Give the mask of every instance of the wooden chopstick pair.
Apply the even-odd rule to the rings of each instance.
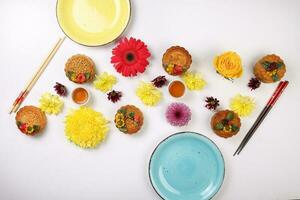
[[[289,83],[288,81],[281,81],[278,85],[276,89],[273,94],[269,100],[267,104],[261,112],[260,114],[246,135],[237,149],[233,155],[234,156],[239,154],[243,149],[250,139],[254,134],[257,129],[268,114],[282,93]]]
[[[33,87],[40,77],[52,59],[60,47],[63,42],[65,38],[65,37],[61,38],[60,38],[48,55],[42,64],[32,78],[26,85],[19,95],[15,100],[11,109],[9,113],[10,114],[17,111],[24,100]]]

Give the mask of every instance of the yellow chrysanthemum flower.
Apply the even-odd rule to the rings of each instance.
[[[103,73],[97,76],[96,74],[96,79],[93,83],[95,88],[101,91],[102,92],[107,92],[112,89],[113,85],[115,85],[117,82],[117,80],[115,76],[111,75],[106,72],[103,72]]]
[[[240,57],[237,53],[230,51],[228,51],[219,56],[216,56],[214,60],[214,65],[217,72],[226,78],[237,78],[241,77],[242,73],[243,73],[242,62]]]
[[[154,87],[152,83],[149,83],[141,82],[139,86],[138,86],[136,90],[136,94],[141,100],[145,105],[151,106],[155,106],[160,101],[162,97],[162,93],[155,87]]]
[[[206,81],[202,78],[201,74],[197,73],[186,72],[182,77],[183,80],[185,84],[189,90],[200,90],[204,88],[206,84]]]
[[[40,105],[39,104],[40,109],[46,113],[51,114],[56,114],[60,113],[63,107],[64,102],[63,101],[58,95],[54,95],[49,93],[44,93],[41,97],[39,101]]]
[[[83,148],[95,148],[100,142],[104,140],[109,129],[107,124],[108,122],[101,113],[96,111],[91,108],[87,107],[81,107],[76,110],[72,110],[65,118],[65,134],[68,139],[77,145]]]
[[[252,112],[254,109],[256,105],[254,99],[248,96],[243,96],[239,94],[237,94],[233,99],[232,97],[230,104],[230,108],[235,112],[241,117],[249,116]]]

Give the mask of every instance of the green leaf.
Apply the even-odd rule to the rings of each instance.
[[[66,75],[70,80],[71,78],[74,73],[73,71],[68,71],[67,70]]]
[[[269,68],[270,64],[270,62],[266,61],[261,63],[266,70]]]
[[[277,74],[276,74],[272,75],[273,82],[274,81],[279,81],[279,78]]]
[[[221,122],[220,122],[216,124],[215,127],[216,130],[223,130],[224,126]]]
[[[124,115],[126,115],[126,110],[122,109],[118,111]]]
[[[239,130],[239,128],[237,126],[233,125],[231,125],[231,128],[233,132],[235,132]]]
[[[134,119],[134,112],[131,112],[127,115],[132,119]]]
[[[27,129],[27,131],[32,131],[33,128],[30,126],[28,126]]]
[[[283,63],[281,62],[277,62],[279,63],[276,63],[277,68],[281,68],[283,65]]]
[[[84,73],[86,79],[87,81],[90,77],[92,75],[88,72],[85,72],[87,73]]]
[[[40,126],[38,125],[33,125],[34,132],[35,131],[39,131],[40,130]]]
[[[17,121],[16,123],[18,127],[22,124],[20,121]]]
[[[226,116],[226,118],[229,122],[230,121],[234,118],[234,116],[233,112],[228,112]]]

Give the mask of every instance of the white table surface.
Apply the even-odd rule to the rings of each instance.
[[[117,76],[119,81],[115,88],[125,92],[121,102],[113,104],[106,99],[105,95],[88,85],[94,97],[91,106],[112,120],[117,108],[125,104],[134,104],[143,110],[145,117],[145,123],[141,132],[134,136],[122,134],[111,123],[109,134],[106,141],[94,150],[84,150],[71,143],[65,138],[63,120],[68,109],[78,107],[70,101],[70,96],[66,98],[63,112],[57,116],[48,116],[47,130],[40,137],[29,137],[20,133],[15,124],[14,116],[7,113],[15,97],[35,71],[59,37],[64,36],[55,19],[55,0],[0,0],[1,91],[0,122],[0,200],[7,200],[71,200],[93,199],[116,200],[122,199],[135,200],[147,200],[160,199],[152,188],[148,178],[148,161],[153,150],[160,141],[172,133],[188,130],[201,133],[212,139],[220,148],[225,158],[226,172],[224,183],[214,199],[230,200],[277,199],[291,199],[300,198],[300,138],[299,107],[300,95],[299,91],[300,43],[300,1],[226,1],[168,0],[160,1],[132,0],[132,18],[124,35],[139,38],[147,43],[152,54],[151,62],[145,73],[134,78],[126,78],[118,75],[110,63],[111,50],[115,44],[94,48],[81,46],[67,39],[62,46],[26,100],[23,105],[38,105],[38,99],[45,92],[53,92],[52,88],[56,81],[63,83],[70,90],[77,87],[64,76],[64,64],[69,56],[80,53],[90,56],[95,62],[99,72],[107,71]],[[161,58],[164,51],[172,45],[180,45],[186,47],[193,56],[192,70],[201,72],[209,84],[201,92],[187,92],[184,98],[176,100],[169,96],[166,87],[162,89],[164,96],[163,101],[156,107],[145,107],[135,95],[135,88],[140,80],[149,81],[158,75],[165,74],[161,66]],[[264,84],[255,91],[250,91],[246,85],[252,74],[252,67],[259,58],[270,53],[276,53],[283,58],[287,66],[287,73],[285,78],[291,82],[287,89],[239,157],[232,157],[233,153],[260,112],[277,84]],[[230,98],[238,93],[254,97],[257,102],[257,108],[251,117],[243,118],[241,132],[236,136],[227,140],[216,136],[209,127],[210,118],[213,113],[204,108],[203,98],[211,95],[219,98],[224,109],[228,107]],[[245,72],[243,77],[232,83],[215,74],[212,64],[213,56],[228,50],[234,50],[241,55]],[[166,123],[164,113],[168,104],[175,101],[184,102],[193,109],[192,119],[187,127],[177,128]],[[177,78],[167,76],[172,80]]]

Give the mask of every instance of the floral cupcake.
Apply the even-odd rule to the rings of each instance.
[[[181,75],[187,71],[189,69],[192,62],[192,58],[188,51],[184,48],[179,46],[174,46],[170,48],[164,53],[162,60],[162,64],[166,72],[171,75],[178,76],[176,75]]]
[[[255,64],[254,71],[256,78],[265,83],[272,83],[281,80],[284,75],[286,71],[286,67],[282,59],[278,56],[274,54],[270,55],[267,55],[262,58]]]
[[[231,137],[239,132],[241,125],[240,119],[238,115],[234,112],[229,110],[223,110],[216,113],[215,113],[211,119],[211,127],[212,129],[218,136],[226,138]]]
[[[225,78],[228,79],[240,78],[243,72],[242,63],[240,56],[236,53],[231,51],[229,51],[215,57],[214,62],[214,66],[216,70],[217,73],[221,75]]]
[[[18,111],[15,118],[17,127],[18,127],[21,132],[27,135],[35,135],[44,129],[47,123],[46,115],[45,114],[40,108],[33,106],[24,106]]]
[[[139,131],[143,124],[143,114],[140,110],[140,109],[132,105],[127,105],[122,107],[120,107],[115,116],[115,120],[114,121],[117,128],[122,132],[128,134],[133,134]]]
[[[88,57],[88,56],[77,54],[68,59],[67,63],[65,65],[65,70],[64,68],[67,77],[68,77],[70,81],[81,84],[82,83],[88,82],[93,80],[95,76],[95,65],[91,58]]]

